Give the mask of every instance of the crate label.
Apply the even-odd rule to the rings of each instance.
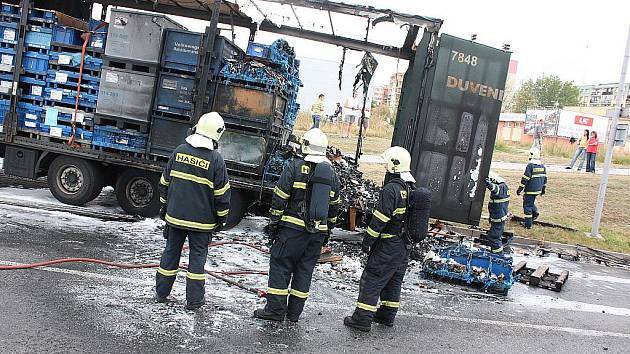
[[[37,115],[30,113],[26,113],[25,116],[26,119],[32,120],[36,120],[38,119]]]
[[[77,112],[72,114],[74,121],[77,123],[83,124],[84,122],[84,114],[79,112]]]
[[[61,90],[51,90],[50,94],[50,98],[53,100],[61,101],[63,98],[63,91]]]
[[[4,125],[0,124],[0,133],[4,132],[3,131],[3,126]]]
[[[3,54],[1,56],[1,62],[4,66],[5,65],[11,66],[13,63],[13,55],[9,55]]]
[[[66,83],[68,78],[68,74],[67,73],[57,72],[55,74],[55,82],[64,83]]]
[[[50,129],[50,136],[57,137],[62,137],[62,131],[61,127],[55,127],[51,126]]]
[[[70,64],[72,57],[67,55],[60,54],[58,60],[58,64],[62,65],[66,65]]]
[[[10,41],[14,41],[15,39],[15,35],[16,33],[14,29],[6,28],[5,30],[4,28],[3,38],[6,40]]]
[[[126,145],[130,144],[129,143],[129,139],[127,138],[117,137],[116,139],[116,143]]]
[[[35,128],[37,128],[37,122],[35,121],[25,121],[24,123],[26,127]]]
[[[122,28],[127,25],[128,21],[128,18],[121,16],[116,16],[114,21],[114,25],[117,27]]]
[[[110,72],[106,72],[105,81],[108,82],[114,83],[118,83],[118,74],[116,73]]]
[[[178,86],[178,82],[176,80],[164,79],[163,81],[162,88],[170,90],[176,90]]]
[[[92,42],[92,47],[97,48],[103,48],[103,41],[100,37]]]
[[[42,94],[42,87],[40,86],[32,86],[31,90],[31,94],[37,96],[41,96]]]
[[[11,91],[12,86],[12,82],[8,81],[0,81],[0,92],[9,94],[8,93]]]
[[[47,107],[46,109],[45,122],[43,122],[47,125],[51,125],[52,126],[57,125],[58,113],[58,109],[51,107]]]

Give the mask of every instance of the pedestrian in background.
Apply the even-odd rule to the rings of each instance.
[[[339,121],[342,115],[343,107],[342,107],[340,102],[337,102],[335,112],[330,117],[330,121],[331,123],[335,123]]]
[[[573,157],[569,165],[565,169],[572,169],[577,160],[580,159],[580,163],[578,167],[578,171],[581,171],[582,168],[586,159],[586,150],[590,136],[590,133],[588,129],[585,129],[583,135],[580,137],[577,148]]]
[[[586,149],[587,159],[587,163],[586,172],[595,173],[595,165],[598,148],[599,143],[596,131],[592,131]]]
[[[311,112],[313,124],[312,128],[319,128],[321,119],[324,118],[325,120],[325,95],[323,94],[319,94],[318,98],[311,108]]]
[[[345,131],[343,137],[347,138],[351,138],[351,133],[352,125],[357,118],[360,112],[358,108],[359,105],[356,91],[352,92],[352,96],[347,98],[344,103],[344,113]]]
[[[366,138],[367,131],[369,127],[369,123],[371,115],[371,100],[368,99],[368,103],[365,108],[363,112],[363,121],[360,117],[358,121],[359,130],[361,130],[361,122],[363,122],[362,137]]]
[[[542,154],[543,148],[543,139],[545,127],[545,123],[544,119],[539,119],[535,125],[533,134],[534,136],[534,141],[532,147],[538,149]]]

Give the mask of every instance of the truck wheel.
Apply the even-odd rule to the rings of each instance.
[[[54,197],[63,203],[73,205],[82,205],[96,198],[103,186],[103,176],[97,165],[89,161],[77,158],[65,156],[58,156],[50,165],[47,176],[49,188]]]
[[[229,213],[227,217],[225,229],[229,229],[234,227],[240,223],[244,216],[248,205],[248,199],[243,191],[236,189],[231,189],[231,193],[230,206]]]
[[[159,178],[159,174],[138,169],[128,168],[118,178],[116,184],[115,191],[117,199],[121,207],[129,214],[151,217],[157,215],[160,207],[158,186]]]

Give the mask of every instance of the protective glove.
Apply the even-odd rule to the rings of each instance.
[[[542,190],[541,191],[541,195],[544,195],[546,191],[546,186],[543,186]]]
[[[362,243],[362,249],[364,253],[370,254],[370,253],[378,239],[378,238],[372,236],[366,233],[365,232],[364,237]]]
[[[492,183],[489,177],[488,176],[485,180],[485,184],[487,189],[492,189]]]
[[[223,230],[225,226],[225,223],[221,222],[218,222],[214,230],[213,229],[214,233],[217,233]]]
[[[516,192],[518,196],[519,195],[520,196],[524,188],[521,186],[520,185]]]
[[[163,237],[164,239],[168,239],[169,235],[169,225],[167,224],[166,223],[163,229]]]
[[[165,218],[167,211],[166,205],[162,205],[159,212],[159,216],[161,220],[165,220]]]
[[[269,240],[269,244],[272,245],[278,238],[278,223],[276,222],[271,222],[265,226],[263,230],[266,235],[267,235]]]

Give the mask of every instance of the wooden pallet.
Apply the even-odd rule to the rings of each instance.
[[[526,267],[526,261],[521,261],[514,266],[513,267],[513,271],[521,283],[546,289],[560,292],[568,277],[569,273],[566,269],[557,274],[549,272],[549,264],[542,264],[535,269]]]

